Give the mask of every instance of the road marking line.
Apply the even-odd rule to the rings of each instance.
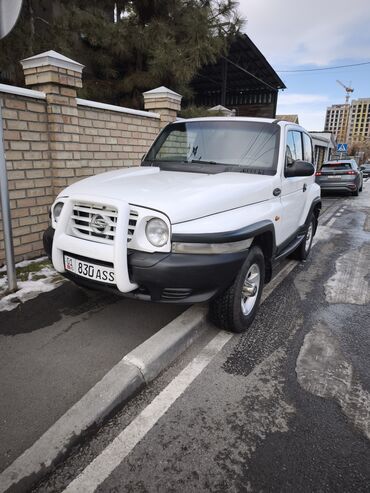
[[[331,213],[331,209],[335,207],[335,205],[332,205],[320,216],[319,220],[321,225],[326,225],[335,214],[338,210],[338,207],[334,208],[336,209]]]
[[[331,227],[334,223],[336,219],[335,217],[332,217],[328,222],[326,225],[326,226]]]
[[[229,340],[233,337],[232,333],[219,332],[199,354],[132,422],[104,449],[102,453],[93,460],[66,488],[63,493],[77,493],[81,491],[85,493],[94,492],[99,485],[111,474],[150,430],[195,379],[207,366],[210,362]],[[274,290],[290,273],[300,262],[291,260],[271,281],[264,290],[261,299],[261,304],[267,299]],[[336,221],[333,216],[328,222]],[[317,241],[313,240],[313,247]]]
[[[261,305],[267,298],[274,290],[288,275],[299,263],[299,261],[292,260],[286,265],[284,267],[270,282],[264,289],[262,294],[261,301]]]
[[[175,378],[103,451],[100,455],[95,458],[66,488],[62,493],[85,493],[94,492],[97,488],[119,465],[165,413],[195,379],[207,366],[228,341],[235,335],[220,331],[189,365]],[[261,299],[261,305],[274,290],[300,262],[291,260],[273,279],[264,290]]]
[[[233,333],[219,332],[195,358],[189,364],[121,433],[104,450],[101,454],[92,461],[76,479],[72,481],[64,491],[66,493],[94,492],[97,487],[112,473],[132,450],[145,436],[171,406],[184,392],[188,387],[205,368],[229,340],[233,337]]]

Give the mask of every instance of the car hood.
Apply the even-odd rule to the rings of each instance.
[[[213,174],[194,173],[173,171],[162,171],[156,167],[137,167],[114,171],[93,176],[75,183],[62,191],[59,196],[73,196],[73,194],[95,196],[99,198],[124,200],[131,204],[157,210],[166,214],[173,224],[191,220],[267,200],[272,198],[273,176],[228,172]]]

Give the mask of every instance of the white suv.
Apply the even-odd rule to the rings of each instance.
[[[182,120],[168,125],[160,134],[144,158],[141,167],[127,168],[90,177],[70,186],[60,193],[52,207],[52,223],[44,235],[45,249],[57,271],[79,284],[96,289],[107,289],[133,298],[162,302],[189,303],[211,301],[211,317],[219,326],[238,332],[244,331],[251,323],[257,310],[264,284],[270,281],[274,262],[290,254],[303,260],[309,254],[321,207],[320,188],[315,182],[311,138],[301,126],[278,120],[230,117]]]

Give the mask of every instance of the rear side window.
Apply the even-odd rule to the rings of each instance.
[[[339,170],[337,171],[346,170],[351,170],[351,163],[347,162],[342,162],[344,163],[339,162],[337,163],[324,163],[322,167],[322,169],[331,170]]]
[[[313,159],[312,144],[311,139],[307,134],[303,133],[304,153],[304,161],[311,163],[313,163]]]
[[[301,132],[297,131],[289,131],[287,137],[287,155],[293,159],[294,160],[302,160],[303,158],[303,153],[302,136]]]

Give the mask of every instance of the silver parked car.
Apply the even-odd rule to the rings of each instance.
[[[363,176],[362,172],[354,159],[348,159],[346,160],[334,160],[325,162],[320,170],[316,172],[316,181],[320,186],[322,191],[346,191],[356,196],[362,191],[363,183]]]

